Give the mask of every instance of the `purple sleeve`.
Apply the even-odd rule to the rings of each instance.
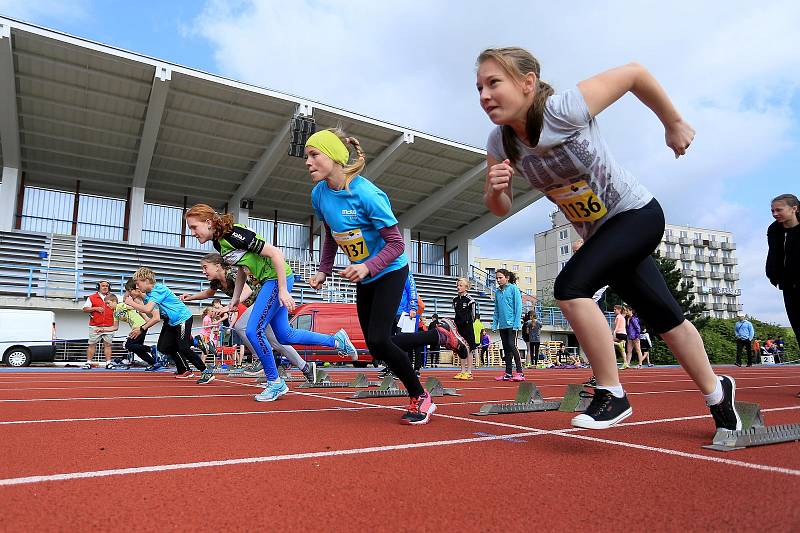
[[[384,228],[379,230],[381,236],[384,240],[386,244],[375,256],[363,262],[368,268],[371,276],[373,277],[383,270],[404,252],[405,244],[397,225]]]
[[[338,247],[331,233],[331,230],[327,223],[323,222],[324,228],[324,239],[320,259],[319,271],[324,273],[329,276],[331,275]]]

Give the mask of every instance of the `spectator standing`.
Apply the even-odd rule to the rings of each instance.
[[[640,322],[636,313],[632,308],[628,307],[625,312],[626,318],[626,332],[627,336],[626,345],[626,355],[629,365],[632,360],[632,356],[634,351],[637,353],[638,363],[636,368],[640,368],[642,364],[642,355],[640,341],[641,327]]]
[[[429,346],[428,350],[429,358],[429,366],[438,367],[440,363],[440,345],[437,343]],[[439,317],[437,313],[432,313],[432,319],[428,325],[428,330],[434,329],[438,326],[443,326],[443,323],[439,321]]]
[[[785,343],[780,335],[775,342],[777,350],[776,353],[776,362],[781,363],[785,362],[784,361]]]
[[[457,279],[457,294],[452,301],[455,314],[455,318],[454,322],[459,333],[466,341],[469,349],[465,358],[460,359],[461,368],[461,372],[455,375],[453,379],[469,380],[473,379],[472,373],[473,367],[473,355],[478,345],[475,338],[474,323],[476,319],[476,303],[474,299],[468,292],[470,288],[470,283],[468,279],[462,277]]]
[[[767,230],[768,252],[766,263],[766,274],[770,282],[782,291],[787,315],[796,338],[800,339],[800,211],[800,203],[794,194],[782,194],[773,199],[771,203],[771,210],[774,221]]]
[[[642,355],[642,365],[649,367],[654,367],[650,359],[650,351],[652,347],[651,339],[646,327],[642,327],[640,338],[640,342]],[[644,362],[646,359],[646,365]]]
[[[106,364],[106,368],[110,368],[112,364],[112,345],[113,333],[103,332],[97,332],[101,328],[110,328],[114,326],[114,308],[107,305],[105,301],[110,292],[110,283],[104,279],[96,284],[96,292],[88,296],[81,311],[90,314],[87,359],[82,368],[92,369],[92,361],[95,355],[97,343],[102,341],[104,345],[104,352]]]
[[[622,353],[623,364],[621,369],[625,369],[629,368],[629,361],[627,353],[625,349],[625,344],[627,340],[627,332],[625,316],[625,308],[621,305],[615,305],[614,308],[615,318],[613,334],[615,347],[617,351]]]
[[[741,356],[743,351],[747,354],[747,367],[752,367],[754,330],[752,323],[746,319],[744,313],[739,313],[737,320],[734,326],[734,331],[736,339],[736,366],[741,368]]]
[[[529,331],[529,352],[530,364],[535,367],[538,363],[540,348],[540,335],[542,327],[541,323],[535,315],[531,315]]]
[[[485,329],[481,331],[480,346],[480,355],[477,362],[478,365],[484,365],[488,366],[489,361],[488,356],[488,352],[491,341],[488,333]]]
[[[524,381],[525,379],[517,346],[517,337],[521,329],[522,307],[522,302],[520,290],[516,285],[516,275],[506,269],[496,269],[496,279],[498,287],[495,291],[495,302],[492,329],[499,331],[503,349],[505,364],[505,374],[495,379],[499,381]],[[512,374],[512,364],[516,365],[516,374]]]

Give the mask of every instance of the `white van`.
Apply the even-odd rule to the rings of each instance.
[[[0,309],[0,355],[4,364],[15,367],[27,366],[34,362],[53,362],[55,355],[55,316],[54,311],[19,309]]]

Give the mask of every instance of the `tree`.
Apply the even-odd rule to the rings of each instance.
[[[684,281],[680,270],[677,266],[677,261],[672,259],[662,257],[657,250],[652,255],[670,291],[680,306],[686,319],[694,322],[700,330],[708,320],[703,315],[706,306],[695,302],[695,296],[691,292],[694,286],[692,281]],[[677,361],[664,342],[657,335],[651,335],[652,342],[651,359],[659,363],[673,364]]]

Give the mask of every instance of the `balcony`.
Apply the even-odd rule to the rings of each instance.
[[[712,279],[719,280],[723,279],[723,273],[718,271],[713,271],[709,273],[709,277]]]
[[[690,244],[690,239],[687,237],[680,237],[678,241],[681,244],[687,245]]]
[[[709,256],[708,261],[709,263],[714,264],[722,264],[722,258],[717,256]]]
[[[692,244],[697,247],[701,247],[705,246],[704,240],[702,239],[693,239]]]
[[[684,261],[691,261],[693,258],[692,254],[686,253],[681,253],[680,255],[680,259]]]
[[[712,306],[713,310],[718,311],[724,311],[726,308],[726,304],[722,303],[713,303]]]
[[[727,310],[733,312],[737,312],[742,310],[744,305],[740,304],[734,304],[728,303],[727,306]]]
[[[674,260],[678,260],[679,258],[679,254],[672,252],[666,252],[664,255],[665,258]]]
[[[707,256],[700,254],[696,254],[693,259],[694,261],[699,262],[707,262]]]
[[[667,234],[665,233],[663,238],[663,242],[673,244],[677,244],[678,240],[676,236],[672,234]]]
[[[693,277],[694,271],[690,269],[684,269],[680,272],[682,272],[682,276],[685,278],[689,278]]]
[[[707,279],[708,277],[708,272],[707,272],[704,270],[696,270],[695,272],[695,276],[700,279]]]
[[[722,244],[720,241],[709,241],[708,243],[708,247],[712,249],[720,249]]]
[[[739,262],[736,258],[732,257],[723,257],[723,265],[728,265],[730,266],[735,265]]]
[[[735,250],[736,248],[736,243],[732,242],[725,242],[721,243],[722,250]]]
[[[725,273],[723,278],[727,281],[736,281],[740,279],[740,275],[737,273]]]

